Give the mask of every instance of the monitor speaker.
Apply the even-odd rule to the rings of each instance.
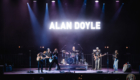
[[[103,73],[103,71],[97,71],[97,73]]]

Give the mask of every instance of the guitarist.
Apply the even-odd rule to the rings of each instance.
[[[118,72],[118,67],[119,55],[118,50],[115,50],[115,53],[113,54],[114,64],[113,63],[114,72]]]
[[[47,56],[43,55],[45,54],[41,52],[37,54],[37,58],[40,58],[36,61],[38,61],[38,73],[39,71],[40,65],[41,67],[41,71],[43,74],[43,59],[42,58]]]
[[[102,56],[98,47],[96,47],[96,51],[93,52],[93,54],[95,62],[95,69],[93,70],[99,70],[100,66],[100,58],[98,57]]]
[[[58,67],[57,71],[58,70],[60,70],[60,67],[58,63],[58,52],[56,47],[53,53],[52,52],[50,58],[53,59],[51,63],[50,62],[49,71],[50,71],[53,64],[53,63],[57,63],[56,64]]]
[[[47,48],[47,52],[44,54],[49,57],[51,56],[51,53],[50,48]],[[45,66],[47,70],[49,63],[49,58],[46,58],[45,62]]]

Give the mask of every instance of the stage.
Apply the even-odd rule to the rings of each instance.
[[[51,68],[53,69],[51,71],[45,70],[45,69],[44,67],[43,73],[38,73],[38,72],[37,68],[31,68],[31,72],[32,71],[35,73],[28,73],[26,72],[30,70],[29,68],[16,68],[11,72],[4,72],[3,77],[4,78],[0,80],[10,80],[12,79],[17,80],[21,79],[19,80],[26,80],[24,79],[29,80],[27,79],[32,80],[33,80],[34,77],[34,80],[39,80],[40,77],[43,77],[44,79],[45,80],[55,80],[53,79],[57,80],[55,79],[72,80],[77,80],[79,77],[79,79],[82,78],[82,80],[104,80],[108,79],[117,80],[115,79],[120,80],[125,80],[127,75],[130,74],[134,74],[136,76],[136,80],[139,80],[140,79],[139,76],[140,76],[138,71],[133,70],[131,73],[124,73],[121,68],[120,70],[119,68],[118,72],[113,72],[113,69],[110,68],[108,71],[107,68],[102,68],[102,70],[93,70],[90,68],[89,68],[86,70],[83,69],[82,71],[82,69],[78,70],[70,70],[71,73],[67,73],[70,71],[66,69],[59,70],[55,70],[55,68]],[[102,71],[102,73],[97,73],[98,71]]]

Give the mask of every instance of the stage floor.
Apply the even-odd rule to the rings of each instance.
[[[43,73],[38,73],[38,68],[31,68],[31,71],[35,72],[33,73],[28,73],[26,72],[30,70],[30,68],[14,68],[16,69],[12,69],[14,70],[10,72],[4,72],[4,76],[5,75],[9,74],[7,75],[12,74],[60,74],[60,70],[55,70],[55,68],[51,68],[53,69],[50,71],[44,69],[46,68],[43,69]],[[102,71],[104,72],[100,74],[128,74],[129,73],[125,73],[121,70],[123,69],[118,69],[118,72],[113,73],[113,69],[110,68],[108,73],[107,71],[107,68],[102,68],[101,70],[93,70],[90,68],[86,69],[88,70],[70,70],[71,73],[73,73],[77,74],[75,73],[80,74],[78,73],[82,74],[80,73],[85,74],[90,74],[88,73],[93,74],[97,74],[97,72],[98,71]],[[139,74],[139,71],[134,71],[134,70],[130,73],[135,74]],[[70,71],[66,69],[62,69],[61,72],[68,72]],[[101,73],[98,73],[99,74]]]

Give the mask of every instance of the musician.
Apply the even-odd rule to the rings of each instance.
[[[47,50],[45,54],[46,56],[50,57],[51,55],[51,53],[50,48],[47,48]],[[45,66],[47,70],[49,63],[49,58],[46,58],[45,61]]]
[[[100,66],[100,56],[102,56],[102,54],[100,52],[99,48],[97,46],[95,52],[93,49],[93,54],[95,61],[95,69],[93,70],[99,70]]]
[[[73,64],[75,64],[75,62],[76,62],[76,64],[78,64],[78,55],[77,52],[76,53],[75,46],[72,47],[71,56],[73,56],[72,59],[73,59]],[[74,56],[74,55],[76,55]],[[76,61],[75,60],[76,60]]]
[[[50,58],[53,59],[51,63],[50,62],[49,71],[50,71],[53,64],[53,63],[57,63],[56,64],[58,68],[57,70],[60,70],[60,67],[58,63],[58,52],[56,47],[53,53],[52,52]]]
[[[41,72],[39,70],[41,65],[41,71],[43,74],[43,63],[44,59],[43,61],[42,56],[43,58],[47,56],[43,55],[45,54],[41,52],[37,54],[37,57],[39,57],[38,66],[38,72]]]
[[[119,55],[118,50],[115,50],[115,53],[113,54],[114,64],[113,63],[114,72],[118,72],[118,67]]]

